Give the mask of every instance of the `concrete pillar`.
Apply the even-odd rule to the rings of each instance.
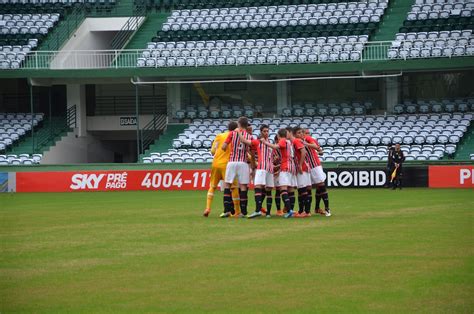
[[[387,113],[392,113],[395,105],[397,105],[399,102],[400,88],[400,84],[399,77],[389,77],[385,78],[385,97],[386,109]]]
[[[176,112],[182,108],[181,103],[182,102],[181,97],[181,85],[179,84],[168,84],[167,87],[167,107],[168,115],[172,117],[174,117]]]
[[[284,81],[279,81],[277,82],[276,83],[277,103],[277,114],[281,114],[282,109],[290,106],[291,102],[291,97],[289,91],[289,86],[288,82]]]
[[[77,136],[81,137],[82,136],[87,136],[87,128],[86,105],[86,98],[85,85],[77,84],[67,84],[67,107],[68,109],[73,106],[76,106],[76,122]]]

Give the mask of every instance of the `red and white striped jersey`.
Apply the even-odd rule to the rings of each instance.
[[[298,168],[299,162],[300,159],[302,154],[302,150],[304,150],[306,149],[304,145],[302,140],[300,138],[296,138],[293,140],[293,144],[295,151],[295,163],[297,168]],[[303,172],[307,172],[309,167],[305,157],[305,159],[302,165],[302,170]]]
[[[258,170],[265,170],[271,173],[273,172],[273,156],[272,151],[274,150],[270,147],[261,142],[260,140],[254,139],[253,141],[252,139],[251,149],[257,151],[257,156],[258,160],[257,167]]]
[[[321,162],[318,153],[316,149],[308,147],[306,147],[307,151],[306,159],[309,165],[309,168],[312,169],[318,166],[321,166]],[[319,146],[319,144],[317,140],[308,135],[309,136],[305,136],[305,142],[309,143],[310,144],[315,144]]]
[[[297,172],[294,160],[294,151],[292,143],[289,140],[285,139],[281,139],[278,144],[280,149],[281,155],[281,163],[280,170],[283,172],[289,172],[293,174],[296,174]]]
[[[236,131],[231,131],[228,136],[225,142],[229,145],[230,144],[231,153],[230,154],[229,162],[247,162],[247,155],[249,151],[249,146],[241,142],[239,137]],[[251,136],[245,130],[240,131],[245,140],[251,140]]]

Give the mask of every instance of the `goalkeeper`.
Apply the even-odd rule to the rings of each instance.
[[[228,131],[218,134],[212,144],[211,152],[214,156],[211,170],[210,185],[207,195],[206,209],[205,210],[203,216],[208,217],[211,211],[211,205],[213,201],[215,191],[219,184],[219,182],[225,178],[226,167],[229,160],[230,154],[230,150],[224,151],[221,149],[229,133],[237,128],[237,122],[231,121],[228,125]],[[239,190],[235,186],[235,182],[232,188],[232,197],[237,216],[240,212],[240,207]]]

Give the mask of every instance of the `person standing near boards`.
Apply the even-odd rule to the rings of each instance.
[[[403,152],[401,149],[400,144],[396,144],[394,150],[392,160],[393,158],[393,171],[391,175],[392,188],[394,191],[397,187],[400,189],[402,188],[402,184],[403,170],[402,166],[404,161],[405,161],[405,157]]]

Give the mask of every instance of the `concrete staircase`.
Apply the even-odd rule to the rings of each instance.
[[[38,50],[47,51],[52,51],[59,50],[65,42],[69,39],[73,32],[77,29],[87,16],[92,17],[124,17],[133,16],[135,8],[134,0],[119,0],[110,12],[94,11],[95,10],[88,11],[83,8],[76,8],[63,16],[59,23],[55,26],[42,43],[39,45]]]
[[[125,46],[124,49],[146,49],[146,44],[151,41],[166,20],[170,13],[150,13],[145,17],[145,21],[143,21],[138,29],[133,36]],[[128,67],[133,64],[136,65],[137,59],[140,55],[138,54],[126,52],[116,57],[118,58],[113,62],[119,66],[124,66]]]
[[[52,119],[44,120],[41,127],[35,129],[34,132],[35,149],[34,153],[43,153],[48,150],[58,142],[62,137],[66,136],[71,129],[65,126],[65,117],[52,117]],[[33,153],[33,140],[30,135],[26,135],[23,139],[20,140],[18,144],[15,145],[6,152],[12,154],[22,154],[24,153],[29,154]]]
[[[151,41],[154,36],[156,36],[158,30],[160,30],[162,26],[165,22],[169,15],[169,13],[151,13],[146,16],[145,21],[141,25],[139,29],[131,39],[127,45],[126,45],[125,49],[146,49],[146,43]]]
[[[393,0],[389,2],[389,5],[378,28],[375,33],[371,39],[371,41],[389,41],[395,39],[395,34],[399,32],[399,28],[403,26],[403,23],[406,18],[411,6],[415,2],[412,0]]]
[[[187,124],[168,124],[168,125],[164,133],[152,144],[149,147],[141,156],[140,161],[145,157],[149,157],[152,152],[163,153],[168,151],[172,146],[173,140],[177,138],[179,134],[183,132],[188,126]]]
[[[455,160],[470,160],[470,154],[474,154],[474,126],[472,125],[471,125],[459,144],[455,154]]]
[[[414,2],[413,0],[391,0],[389,3],[382,20],[379,25],[374,35],[371,36],[370,40],[371,42],[378,41],[390,41],[395,39],[395,34],[399,31],[399,27],[403,26],[403,22],[406,18],[408,12]],[[373,59],[384,60],[387,55],[389,47],[388,45],[368,45],[363,51],[362,59]]]

